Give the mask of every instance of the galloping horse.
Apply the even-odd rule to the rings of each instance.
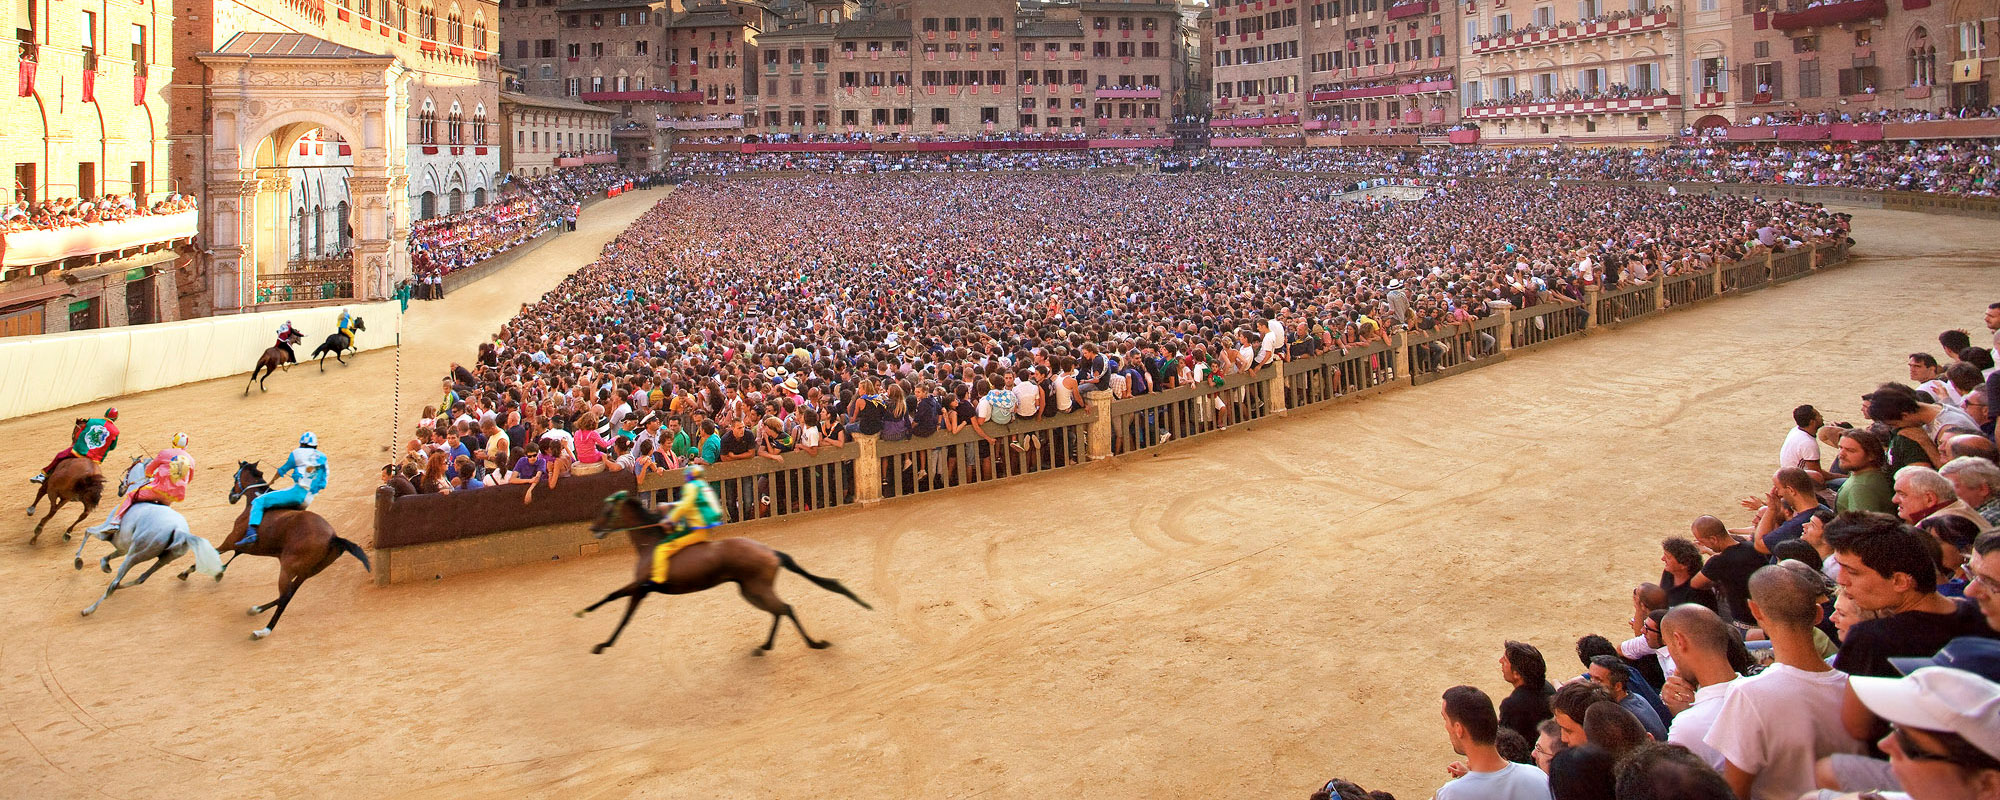
[[[121,498],[147,481],[146,467],[147,459],[143,456],[133,456],[117,487],[117,496]],[[86,528],[86,535],[80,539],[74,562],[75,569],[81,570],[83,564],[82,555],[84,549],[93,538],[110,540],[99,532],[100,527]],[[111,524],[109,513],[102,529],[108,532]]]
[[[799,566],[790,556],[748,538],[730,538],[691,544],[671,557],[668,583],[662,584],[650,581],[653,548],[665,540],[666,530],[662,515],[622,490],[608,497],[591,531],[598,540],[614,532],[627,532],[635,550],[634,581],[575,614],[580,618],[617,598],[629,598],[628,607],[610,638],[592,649],[595,654],[613,645],[646,594],[687,594],[703,591],[725,583],[736,582],[743,597],[752,605],[773,615],[769,636],[752,654],[760,657],[772,648],[781,619],[789,617],[806,643],[814,649],[826,648],[831,642],[813,640],[804,630],[793,609],[774,592],[774,580],[780,567],[802,576],[823,589],[848,597],[865,609],[873,608],[836,580],[813,575]]]
[[[254,384],[261,391],[267,391],[263,384],[264,379],[275,372],[279,367],[288,365],[293,362],[284,348],[275,345],[266,349],[259,358],[251,373],[249,382],[246,386],[245,395],[249,394],[250,384]],[[305,338],[301,332],[292,329],[285,338],[288,344],[298,344],[303,342]]]
[[[328,522],[317,514],[301,509],[271,509],[267,511],[255,542],[247,546],[237,544],[247,531],[249,513],[248,502],[272,490],[255,462],[240,461],[228,499],[231,504],[245,499],[246,510],[234,521],[231,531],[218,551],[233,551],[230,561],[238,554],[273,557],[280,560],[279,597],[271,602],[251,607],[247,613],[255,616],[275,607],[276,611],[265,626],[251,634],[254,640],[268,636],[302,583],[322,571],[345,553],[353,555],[369,572],[373,569],[364,550],[358,544],[337,536]],[[214,574],[219,581],[228,565],[224,564]],[[184,580],[195,567],[176,576]]]
[[[339,363],[346,365],[342,355],[345,350],[354,349],[358,354],[358,349],[350,337],[343,333],[337,332],[328,337],[322,345],[311,354],[318,359],[320,370],[324,372],[323,359],[329,354],[333,355]],[[353,318],[353,328],[358,332],[366,330],[365,323],[361,317],[357,316]]]
[[[88,617],[115,591],[143,584],[150,576],[172,561],[190,552],[195,555],[195,565],[190,569],[198,569],[205,574],[220,575],[224,567],[216,549],[206,539],[192,534],[184,516],[167,505],[147,502],[136,504],[126,512],[117,531],[95,534],[110,539],[115,551],[99,560],[102,571],[110,573],[109,559],[123,553],[125,557],[103,595],[80,613]],[[130,584],[123,583],[126,574],[134,565],[147,560],[154,560],[154,564]],[[81,569],[80,558],[76,568]]]
[[[63,459],[48,475],[25,513],[33,517],[37,505],[45,495],[52,500],[50,510],[37,525],[29,543],[33,544],[40,536],[46,523],[68,502],[78,501],[83,504],[83,514],[64,531],[64,539],[69,540],[75,527],[88,517],[101,500],[104,480],[95,461],[82,456]]]

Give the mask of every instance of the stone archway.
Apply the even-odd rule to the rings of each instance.
[[[395,57],[368,53],[300,34],[239,33],[215,52],[196,56],[211,72],[206,88],[212,132],[203,231],[217,311],[236,310],[282,297],[260,296],[259,287],[281,282],[287,259],[286,225],[293,143],[316,127],[333,133],[353,150],[352,173],[346,184],[354,207],[348,224],[353,230],[352,269],[345,281],[332,281],[338,293],[354,299],[385,299],[411,271],[406,246],[409,222],[401,196],[407,184],[407,87],[412,75]]]

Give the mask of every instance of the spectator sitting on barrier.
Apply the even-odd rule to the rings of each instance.
[[[1781,448],[1778,467],[1783,468],[1799,468],[1813,476],[1816,481],[1824,483],[1832,477],[1819,467],[1821,455],[1816,433],[1824,423],[1822,415],[1812,405],[1801,405],[1794,409],[1792,415],[1796,426],[1789,431]]]
[[[1444,692],[1443,709],[1446,730],[1454,752],[1465,756],[1464,762],[1454,762],[1446,769],[1454,778],[1438,789],[1436,800],[1546,800],[1550,798],[1547,776],[1535,767],[1505,760],[1494,747],[1500,725],[1493,704],[1485,693],[1472,686],[1456,686]]]
[[[388,464],[383,466],[381,472],[383,484],[391,489],[394,497],[398,498],[418,493],[414,485],[402,475],[397,464]]]

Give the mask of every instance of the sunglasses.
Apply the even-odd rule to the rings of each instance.
[[[1957,764],[1961,762],[1949,753],[1934,753],[1917,747],[1914,740],[1904,728],[1892,725],[1889,738],[1893,740],[1897,750],[1901,751],[1909,760],[1921,762],[1939,762]]]

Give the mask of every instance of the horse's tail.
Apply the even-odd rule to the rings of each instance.
[[[331,546],[351,555],[362,563],[366,571],[372,572],[372,565],[364,549],[355,543],[338,536],[334,536],[331,541]]]
[[[195,558],[195,569],[204,575],[215,576],[222,574],[224,566],[221,558],[216,548],[207,539],[189,534],[190,546]]]
[[[872,606],[857,596],[837,580],[814,575],[801,567],[786,553],[773,550],[778,558],[782,567],[803,577],[825,590],[846,596],[864,608],[872,610]]]
[[[93,507],[101,501],[105,484],[105,480],[101,474],[93,474],[80,479],[75,485],[77,497]]]

